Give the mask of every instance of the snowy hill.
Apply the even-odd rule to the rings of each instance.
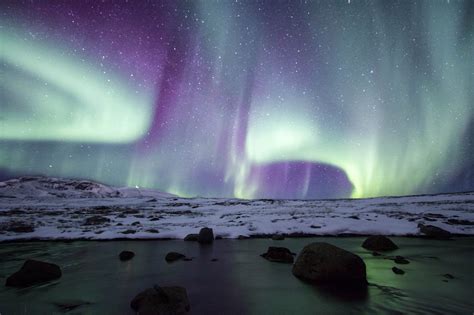
[[[463,193],[362,199],[320,200],[251,200],[208,198],[183,198],[153,190],[129,188],[116,188],[89,181],[40,177],[23,177],[0,183],[0,241],[27,239],[105,239],[128,238],[139,239],[162,238],[184,238],[187,234],[195,233],[203,226],[212,227],[216,235],[231,238],[279,233],[296,236],[306,234],[314,235],[369,234],[402,235],[421,235],[419,224],[436,226],[455,234],[474,235],[474,193]]]
[[[45,197],[70,198],[109,198],[118,197],[153,197],[158,198],[173,197],[174,195],[155,190],[136,188],[125,187],[121,188],[112,187],[92,181],[86,180],[69,179],[37,176],[30,176],[26,177],[22,177],[0,182],[0,198],[40,198]]]

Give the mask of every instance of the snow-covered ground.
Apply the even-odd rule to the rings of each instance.
[[[250,200],[207,198],[182,198],[158,191],[133,188],[116,188],[88,181],[39,177],[24,177],[0,183],[0,241],[24,239],[75,239],[79,238],[102,239],[127,238],[184,238],[187,234],[196,233],[204,226],[212,227],[216,235],[232,238],[242,235],[246,236],[277,233],[326,235],[357,234],[419,235],[418,223],[435,225],[453,233],[474,235],[474,192],[466,193],[344,200]]]

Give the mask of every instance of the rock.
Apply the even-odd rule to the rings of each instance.
[[[102,216],[93,216],[88,218],[84,221],[83,225],[98,225],[107,223],[111,221],[109,218]]]
[[[127,261],[131,259],[135,256],[134,252],[130,251],[122,251],[119,255],[119,259],[122,261]]]
[[[211,262],[216,262],[219,260],[217,258],[213,258],[212,257]]]
[[[398,249],[398,246],[391,241],[390,239],[385,236],[379,235],[375,235],[369,237],[363,242],[362,247],[369,250],[376,251],[388,251]]]
[[[350,252],[327,243],[322,243],[316,242],[305,246],[297,258],[292,271],[293,275],[303,280],[320,284],[339,284],[341,283],[351,285],[367,285],[366,276],[366,267],[364,261],[358,256]]]
[[[16,221],[12,221],[10,222],[4,226],[0,227],[0,230],[7,231],[5,232],[24,233],[29,233],[34,232],[35,228],[34,229],[34,225],[22,222]]]
[[[134,234],[137,232],[135,230],[129,229],[124,231],[120,232],[123,234]]]
[[[294,259],[292,254],[289,249],[282,247],[269,247],[266,253],[262,254],[261,253],[261,257],[273,262],[288,263],[293,263]]]
[[[16,287],[27,287],[32,285],[49,281],[54,280],[60,278],[62,274],[59,266],[54,264],[35,260],[27,260],[23,265],[20,270],[14,273],[14,274],[7,278],[5,286]]]
[[[454,279],[455,278],[452,274],[446,273],[448,274],[445,274],[442,276],[448,279]]]
[[[410,262],[408,260],[401,256],[396,256],[394,260],[395,263],[400,264],[409,264]]]
[[[133,226],[137,226],[142,224],[138,221],[133,222],[131,225]]]
[[[250,237],[242,235],[240,235],[236,238],[239,240],[243,240],[251,238]]]
[[[448,219],[447,223],[451,225],[474,225],[474,221],[465,220],[461,219]]]
[[[198,237],[198,242],[202,244],[209,244],[213,242],[214,238],[213,234],[213,230],[210,228],[205,227],[200,230]]]
[[[180,253],[174,252],[170,252],[165,256],[165,260],[168,262],[172,262],[185,258],[185,255],[184,255]]]
[[[224,238],[222,236],[218,235],[215,237],[215,240],[221,240]]]
[[[403,270],[396,267],[392,267],[392,271],[396,274],[401,275],[405,274],[405,272]]]
[[[421,233],[423,233],[426,237],[430,238],[439,239],[448,239],[451,237],[451,233],[441,228],[432,225],[428,225],[418,224],[419,229]]]
[[[148,289],[138,294],[130,303],[131,308],[140,315],[171,314],[184,314],[190,310],[190,305],[186,290],[185,288],[176,286],[168,287],[161,287],[155,286],[152,288]]]
[[[183,239],[186,241],[198,241],[198,239],[199,235],[197,234],[189,234]]]
[[[377,257],[378,256],[382,256],[382,254],[375,251],[373,253],[372,251],[372,256]]]
[[[310,228],[314,229],[318,229],[322,227],[318,225],[311,225]]]
[[[285,238],[283,235],[279,234],[275,234],[272,236],[272,240],[284,240]]]
[[[160,232],[156,229],[147,229],[146,232],[151,233],[155,233],[155,234]]]
[[[67,302],[62,302],[52,303],[62,312],[68,312],[77,308],[81,306],[89,305],[91,304],[90,302],[82,301],[65,301]]]

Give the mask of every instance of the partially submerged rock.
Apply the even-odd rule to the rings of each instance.
[[[170,252],[165,256],[165,260],[168,262],[173,262],[182,259],[184,259],[186,256],[180,253],[174,252]]]
[[[358,256],[350,252],[327,243],[322,243],[316,242],[305,246],[297,258],[292,271],[295,276],[303,280],[318,284],[336,284],[359,285],[366,285],[366,267],[364,261]]]
[[[272,236],[272,240],[283,240],[285,239],[284,235],[279,234],[275,234]]]
[[[132,309],[141,315],[170,314],[184,314],[190,310],[190,305],[186,289],[182,287],[175,286],[163,287],[154,286],[140,293],[131,301],[130,305]]]
[[[64,301],[53,303],[58,309],[59,311],[64,312],[68,312],[82,306],[88,305],[92,304],[90,302],[77,300],[75,301]]]
[[[405,274],[405,270],[404,272],[403,270],[396,267],[392,267],[392,271],[396,274],[398,275],[402,275]]]
[[[429,238],[440,239],[448,239],[452,236],[451,233],[441,228],[431,225],[418,224],[419,229],[422,234]]]
[[[16,287],[26,287],[37,284],[54,280],[60,278],[62,274],[59,266],[54,264],[35,260],[27,260],[23,265],[20,270],[14,273],[14,274],[7,278],[5,286]]]
[[[198,237],[198,242],[202,244],[208,244],[212,243],[214,239],[213,230],[210,228],[205,227],[200,230]]]
[[[188,234],[184,239],[184,241],[198,241],[199,234]]]
[[[131,259],[135,256],[135,253],[131,251],[122,251],[119,255],[119,259],[122,261],[127,261]]]
[[[288,263],[293,263],[294,259],[292,254],[289,249],[288,249],[284,247],[269,247],[266,253],[262,254],[261,253],[261,257],[273,262]]]
[[[394,258],[394,262],[398,264],[408,264],[410,263],[407,259],[402,256],[397,256]]]
[[[369,237],[363,242],[362,247],[369,250],[374,251],[388,251],[398,249],[398,246],[394,243],[388,237],[380,235],[375,235]]]

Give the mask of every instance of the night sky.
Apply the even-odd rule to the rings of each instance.
[[[474,190],[474,1],[358,1],[104,1],[3,1],[0,5],[0,178],[32,174],[93,179],[107,184],[156,188],[183,196],[205,196],[251,198],[320,198],[365,197]]]

